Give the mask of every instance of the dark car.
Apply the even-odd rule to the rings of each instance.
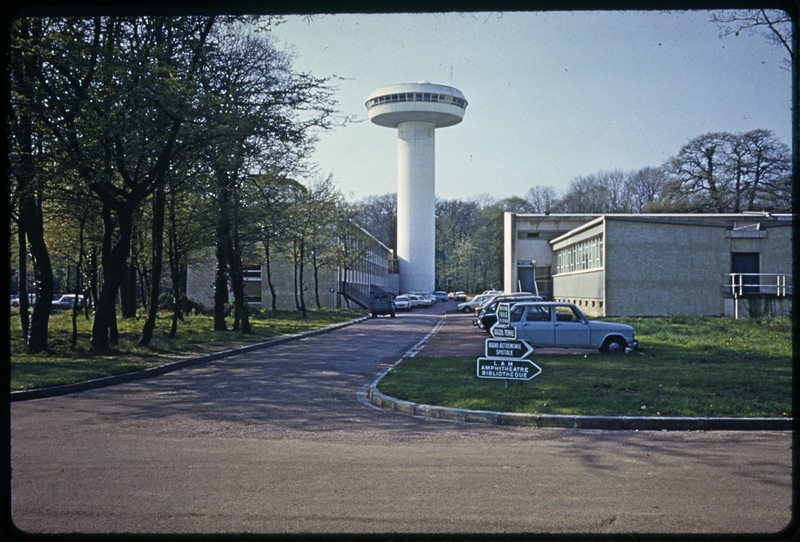
[[[385,292],[372,293],[370,300],[370,310],[372,318],[375,318],[380,315],[388,315],[394,319],[396,312],[396,307],[394,301],[394,297],[392,294]]]
[[[534,301],[546,301],[542,296],[521,294],[507,294],[496,296],[484,305],[480,312],[473,321],[473,325],[489,333],[491,327],[497,322],[496,312],[498,304],[503,303],[508,303],[512,304],[525,301],[531,302]]]

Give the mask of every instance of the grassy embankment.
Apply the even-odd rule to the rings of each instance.
[[[761,322],[723,318],[613,318],[635,326],[642,353],[611,355],[533,355],[530,359],[543,369],[532,381],[512,381],[506,389],[506,381],[481,379],[476,376],[476,357],[408,358],[391,371],[379,384],[378,389],[389,396],[418,403],[469,409],[527,413],[587,415],[753,417],[787,417],[792,415],[792,325],[788,317]]]
[[[313,310],[308,312],[309,317],[304,320],[298,312],[277,312],[255,311],[250,320],[254,332],[250,336],[234,331],[213,331],[213,316],[190,314],[179,325],[176,339],[167,337],[171,324],[171,314],[164,313],[159,317],[151,346],[147,348],[137,346],[144,321],[142,317],[118,320],[120,340],[115,352],[102,354],[90,353],[91,321],[80,315],[77,320],[78,334],[77,346],[74,350],[70,348],[72,330],[71,311],[59,310],[53,312],[49,324],[50,353],[30,355],[25,352],[17,309],[12,309],[10,316],[11,391],[46,387],[146,369],[189,357],[265,341],[281,336],[299,333],[354,319],[365,315],[365,311],[333,310]]]

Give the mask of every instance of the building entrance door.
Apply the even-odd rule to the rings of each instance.
[[[536,293],[536,289],[533,266],[518,266],[518,291],[525,292]]]
[[[760,279],[757,275],[760,271],[760,253],[732,253],[732,259],[731,272],[735,274],[742,274],[743,294],[751,294],[759,292]]]

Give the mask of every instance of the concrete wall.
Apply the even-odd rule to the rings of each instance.
[[[605,261],[606,277],[606,295],[605,312],[607,316],[622,315],[653,316],[684,315],[723,315],[723,293],[724,275],[730,271],[730,254],[724,228],[680,223],[637,222],[608,219],[606,225]]]

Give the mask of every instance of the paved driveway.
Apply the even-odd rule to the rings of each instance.
[[[20,530],[33,533],[576,533],[758,533],[779,531],[791,520],[791,435],[787,432],[614,432],[484,426],[406,417],[361,403],[357,391],[431,331],[442,317],[436,309],[374,320],[292,343],[234,356],[151,379],[60,397],[11,404],[12,520]]]

